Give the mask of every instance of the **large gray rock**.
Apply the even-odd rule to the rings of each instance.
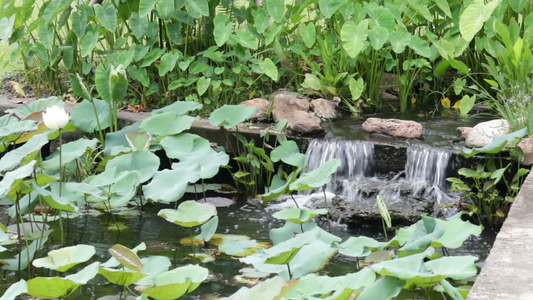
[[[240,103],[240,104],[252,107],[254,106],[258,107],[257,111],[254,114],[251,119],[268,118],[268,115],[271,105],[270,101],[260,98],[255,98],[253,99],[244,101]]]
[[[509,134],[512,130],[510,123],[506,120],[502,119],[498,119],[480,123],[473,127],[466,137],[465,143],[467,147],[473,148],[474,147],[478,148],[483,147],[492,143],[493,137],[497,136],[501,136]]]
[[[320,118],[329,119],[333,119],[339,117],[339,114],[337,113],[337,109],[340,99],[338,100],[328,100],[320,98],[319,99],[315,99],[310,102],[312,103],[310,103],[315,115]]]
[[[295,132],[307,134],[323,132],[324,131],[321,125],[321,119],[309,113],[310,107],[309,101],[305,98],[304,98],[286,93],[279,93],[274,98],[273,103],[272,116],[276,122],[285,119],[288,121],[287,128]]]
[[[421,138],[423,134],[423,127],[420,123],[413,121],[394,119],[368,118],[362,125],[362,129],[367,132],[371,133],[375,133],[386,134],[394,137],[403,138]]]
[[[520,141],[516,146],[520,147],[524,155],[524,160],[520,163],[523,165],[528,166],[533,164],[533,138],[527,138]]]

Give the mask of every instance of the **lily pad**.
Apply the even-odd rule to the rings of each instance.
[[[319,209],[311,210],[296,208],[290,208],[274,213],[273,217],[291,222],[297,224],[302,224],[307,222],[313,218],[317,215],[323,215],[327,214],[327,209]]]
[[[157,300],[176,299],[182,297],[185,293],[189,293],[196,289],[207,277],[209,273],[208,269],[202,267],[197,265],[187,265],[160,274],[154,278],[154,282],[155,286],[147,289],[139,290],[143,295],[151,297]]]
[[[163,209],[159,211],[158,215],[164,218],[168,221],[179,225],[185,227],[190,227],[197,226],[203,224],[213,217],[218,214],[215,206],[209,203],[202,203],[191,200],[182,202],[179,206],[177,210],[171,209]]]
[[[65,272],[72,267],[80,263],[88,261],[95,253],[95,247],[90,245],[79,244],[79,245],[68,247],[66,247],[48,252],[48,256],[46,257],[34,260],[32,263],[35,267],[43,267],[61,272]]]
[[[219,250],[229,255],[234,256],[244,256],[249,255],[255,253],[258,249],[267,247],[266,243],[259,243],[249,237],[244,235],[224,234],[215,234],[209,242],[214,245],[218,246]]]
[[[145,198],[158,202],[168,203],[179,200],[186,192],[188,184],[196,182],[200,177],[200,170],[198,165],[185,165],[181,164],[178,168],[177,164],[173,170],[163,170],[155,174],[150,182],[142,187]]]

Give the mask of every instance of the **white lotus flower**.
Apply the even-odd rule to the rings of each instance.
[[[61,107],[57,106],[53,106],[51,107],[47,107],[45,112],[42,113],[42,118],[45,125],[49,128],[54,130],[63,129],[68,123],[70,118],[68,113]]]

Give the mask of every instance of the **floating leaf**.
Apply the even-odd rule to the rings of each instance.
[[[267,245],[264,243],[259,243],[249,237],[244,235],[224,234],[215,234],[208,243],[218,246],[219,250],[229,255],[236,256],[244,256],[252,254],[261,248],[265,248]]]
[[[34,260],[32,263],[35,267],[43,267],[61,272],[65,272],[72,267],[80,263],[88,261],[95,253],[95,247],[90,245],[79,244],[79,245],[68,247],[66,247],[48,252],[48,256],[46,257]]]
[[[119,244],[116,244],[109,249],[109,253],[124,266],[130,269],[135,270],[141,272],[144,266],[138,256],[130,249],[126,247]]]
[[[217,215],[216,207],[209,203],[200,203],[196,201],[192,200],[188,200],[183,202],[179,205],[177,210],[171,209],[163,209],[158,212],[158,216],[160,216],[164,218],[168,221],[179,225],[185,227],[190,227],[197,226],[203,224],[213,217]]]

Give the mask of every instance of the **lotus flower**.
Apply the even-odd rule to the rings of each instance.
[[[57,106],[53,106],[51,107],[47,107],[45,112],[43,112],[42,116],[44,124],[49,128],[53,130],[63,129],[68,123],[70,118],[68,113],[61,107]]]

